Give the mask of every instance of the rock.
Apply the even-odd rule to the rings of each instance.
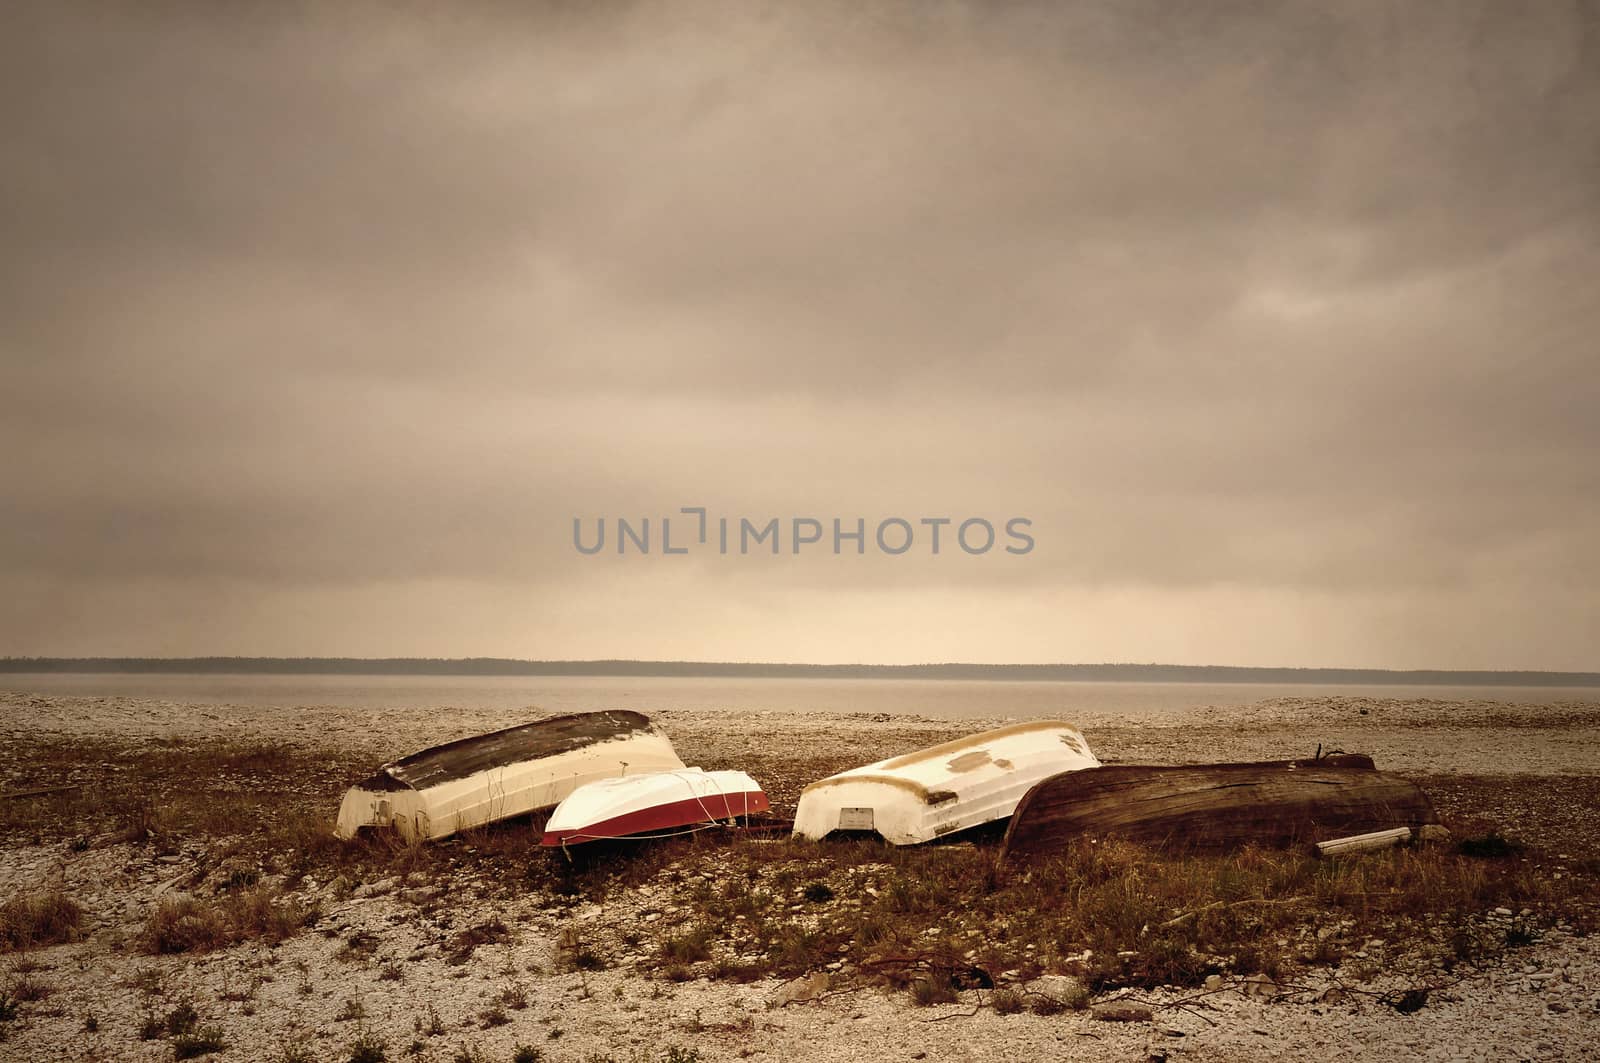
[[[785,984],[778,992],[774,1000],[775,1006],[781,1007],[793,1003],[803,1002],[816,999],[826,992],[829,986],[829,976],[826,972],[818,971]]]
[[[1240,987],[1241,994],[1248,998],[1255,999],[1272,999],[1279,995],[1280,989],[1274,980],[1265,974],[1259,973],[1244,978]]]
[[[1040,995],[1061,1003],[1083,1000],[1087,992],[1083,982],[1078,978],[1067,975],[1042,975],[1026,983],[1024,988],[1027,993]]]
[[[1220,974],[1212,974],[1205,979],[1203,987],[1207,992],[1215,992],[1221,990],[1224,985],[1224,980]]]
[[[1147,1006],[1123,1002],[1108,1002],[1094,1005],[1091,1009],[1091,1015],[1093,1019],[1106,1022],[1147,1022],[1153,1018],[1153,1011]]]

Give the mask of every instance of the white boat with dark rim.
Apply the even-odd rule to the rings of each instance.
[[[699,768],[684,768],[592,782],[573,791],[552,813],[542,838],[543,846],[565,846],[601,840],[658,837],[688,832],[719,824],[735,825],[739,819],[767,811],[770,803],[760,785],[749,775],[740,771],[705,771]]]
[[[465,829],[556,806],[577,788],[602,779],[685,767],[667,738],[644,715],[622,709],[553,717],[432,747],[382,766],[376,774],[349,789],[341,804],[335,834],[351,840],[364,828],[393,829],[408,841],[439,839]]]
[[[794,835],[818,840],[835,831],[874,831],[895,845],[917,844],[1011,816],[1025,793],[1039,781],[1059,773],[1100,766],[1082,734],[1069,724],[1052,721],[1033,721],[1006,726],[843,772],[808,785],[802,793],[795,815]]]

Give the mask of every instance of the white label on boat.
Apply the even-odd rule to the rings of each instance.
[[[839,830],[874,830],[874,820],[873,807],[841,807],[839,819]]]

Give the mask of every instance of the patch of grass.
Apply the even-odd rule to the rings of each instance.
[[[158,842],[170,830],[170,821],[165,809],[148,793],[142,793],[116,805],[120,810],[117,817],[119,829],[117,836],[119,840],[140,844]]]
[[[834,899],[834,891],[827,883],[818,881],[808,884],[803,891],[804,899],[812,903],[825,903]]]
[[[186,1060],[221,1051],[227,1046],[219,1026],[211,1025],[192,1033],[184,1033],[175,1037],[171,1041],[175,1060]]]
[[[445,950],[445,961],[451,965],[460,965],[466,963],[477,947],[487,944],[500,944],[509,941],[510,933],[503,921],[496,917],[468,928],[456,934],[447,944]]]
[[[510,1019],[502,1005],[495,1004],[479,1013],[479,1019],[483,1029],[489,1029],[508,1024]]]
[[[210,904],[191,898],[164,901],[150,916],[141,936],[141,943],[146,951],[157,954],[171,954],[209,951],[246,941],[279,942],[292,936],[315,919],[316,911],[267,888],[255,888],[225,895]]]
[[[514,1048],[510,1063],[543,1063],[543,1052],[535,1046],[519,1043]]]
[[[445,1026],[434,1005],[431,1002],[425,1005],[423,1014],[416,1016],[413,1022],[414,1030],[418,1033],[431,1037],[440,1036],[445,1032]]]
[[[46,999],[53,994],[55,988],[48,983],[31,975],[24,975],[13,980],[10,986],[10,995],[19,1002],[28,1003],[38,1002]]]
[[[702,1057],[698,1049],[685,1047],[674,1044],[667,1047],[663,1056],[663,1063],[700,1063]]]
[[[942,996],[938,976],[920,990],[914,984],[931,970],[976,971],[972,986],[1004,969],[1073,974],[1093,992],[1122,987],[1195,986],[1211,974],[1265,973],[1278,980],[1309,964],[1337,962],[1366,939],[1450,941],[1450,931],[1492,907],[1531,908],[1548,918],[1576,919],[1590,883],[1575,875],[1556,880],[1528,861],[1493,862],[1466,857],[1445,847],[1399,849],[1341,859],[1317,859],[1303,852],[1249,849],[1229,854],[1167,854],[1112,840],[1085,844],[1028,866],[1000,867],[994,844],[898,849],[851,840],[822,843],[779,841],[757,845],[735,842],[718,855],[720,890],[695,877],[693,888],[706,896],[694,923],[670,931],[642,966],[665,980],[687,979],[699,971],[728,980],[801,976],[842,960],[859,978],[878,979],[931,1000]],[[834,899],[793,908],[809,885],[827,884]],[[678,868],[662,867],[653,885],[672,889]],[[680,876],[680,894],[692,887]]]
[[[373,1030],[363,1024],[349,1048],[348,1063],[384,1063],[387,1057],[387,1043]]]
[[[931,972],[913,980],[911,984],[911,1000],[918,1006],[930,1006],[938,1004],[954,1002],[958,1000],[958,994],[949,976],[938,972]]]
[[[190,1033],[195,1029],[199,1021],[198,1013],[192,1004],[186,1001],[173,1008],[161,1021],[161,1029],[167,1036],[178,1036]]]
[[[992,994],[990,1000],[990,1006],[998,1014],[1007,1015],[1019,1013],[1025,1009],[1025,1001],[1021,993],[1011,988],[998,988]]]
[[[77,940],[81,935],[82,909],[75,901],[58,891],[13,897],[0,906],[0,953]]]
[[[359,962],[368,959],[377,949],[379,941],[376,936],[365,930],[355,930],[346,940],[335,954],[335,958],[343,962]]]
[[[1506,838],[1495,831],[1479,836],[1464,838],[1458,841],[1456,848],[1464,856],[1481,859],[1503,859],[1522,854],[1524,847],[1519,843]]]

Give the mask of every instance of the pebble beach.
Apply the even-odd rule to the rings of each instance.
[[[1323,1059],[1589,1059],[1600,1030],[1600,935],[1588,935],[1588,913],[1487,910],[1465,914],[1486,928],[1528,925],[1527,942],[1489,965],[1432,981],[1425,1005],[1405,1013],[1391,1005],[1392,991],[1418,983],[1403,941],[1365,942],[1359,980],[1348,963],[1275,985],[1220,978],[1203,989],[1123,991],[1062,1014],[997,1014],[978,989],[932,1008],[830,971],[819,980],[667,981],[644,972],[623,944],[603,969],[574,970],[562,953],[578,935],[613,941],[628,928],[686,916],[684,895],[643,887],[600,904],[554,907],[548,895],[491,880],[458,845],[447,880],[392,874],[366,880],[305,878],[294,893],[321,913],[314,928],[276,944],[249,943],[198,955],[152,955],[138,946],[138,930],[164,900],[214,888],[228,863],[215,846],[179,838],[164,851],[107,835],[67,838],[30,834],[14,817],[0,861],[0,900],[53,889],[75,898],[85,912],[81,940],[0,954],[0,977],[42,993],[0,1027],[0,1058],[23,1060],[172,1060],[169,1039],[139,1037],[140,1022],[182,996],[220,1032],[226,1047],[210,1059],[348,1060],[360,1035],[384,1046],[384,1058],[511,1060],[519,1046],[546,1060],[902,1059],[1261,1060],[1313,1055]],[[1281,699],[1211,707],[1160,725],[1106,714],[1074,720],[1106,763],[1207,762],[1311,755],[1317,747],[1370,753],[1382,768],[1417,780],[1456,830],[1490,828],[1525,843],[1552,876],[1600,858],[1600,702],[1572,700],[1539,705],[1347,697]],[[538,707],[397,714],[335,706],[262,707],[0,693],[0,787],[9,793],[49,784],[37,771],[37,749],[82,745],[114,771],[119,752],[214,741],[293,748],[330,766],[291,797],[332,817],[343,778],[420,747],[538,717]],[[726,712],[674,710],[655,717],[687,763],[747,769],[765,784],[777,811],[791,811],[801,785],[830,772],[1005,723],[846,713],[762,713],[733,723]],[[465,921],[507,928],[460,959],[449,947]],[[1106,1021],[1120,1005],[1134,1007],[1135,1021]],[[352,958],[351,942],[371,942],[370,954]],[[700,874],[715,874],[715,853]]]

